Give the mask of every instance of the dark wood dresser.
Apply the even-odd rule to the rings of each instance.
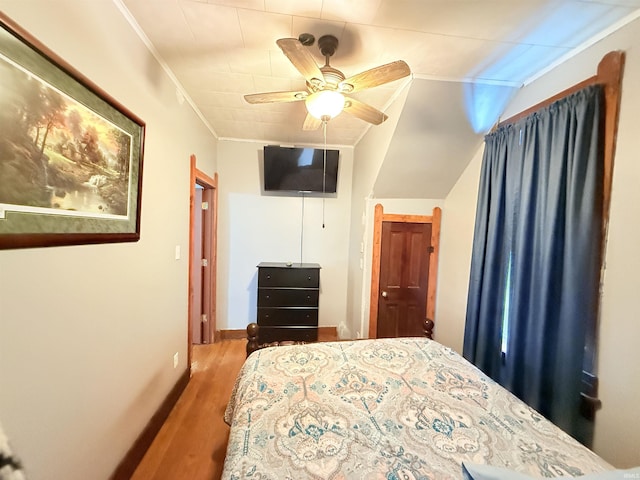
[[[312,263],[295,263],[288,265],[284,263],[263,262],[258,265],[257,322],[260,327],[258,337],[259,343],[266,343],[289,340],[310,342],[317,341],[318,325],[319,277],[320,265]]]

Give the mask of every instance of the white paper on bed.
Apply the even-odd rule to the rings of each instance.
[[[427,338],[400,338],[327,343],[269,348],[257,351],[248,358],[238,377],[225,414],[225,421],[231,426],[223,479],[374,479],[461,478],[461,461],[505,467],[537,477],[574,476],[606,470],[612,467],[485,375],[455,352]]]

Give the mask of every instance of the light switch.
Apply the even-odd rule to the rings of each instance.
[[[181,250],[180,245],[176,245],[175,248],[175,259],[178,260],[181,258]]]

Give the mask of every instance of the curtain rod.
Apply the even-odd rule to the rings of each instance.
[[[619,77],[615,74],[621,70],[621,66],[624,62],[624,52],[620,51],[613,51],[606,54],[601,60],[598,65],[597,73],[590,77],[560,92],[559,93],[504,120],[499,120],[491,130],[492,134],[497,128],[514,123],[543,108],[588,86],[595,84],[603,84],[605,89],[613,84],[619,83]]]

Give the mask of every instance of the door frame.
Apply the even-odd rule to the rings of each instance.
[[[370,302],[369,317],[369,329],[368,338],[377,338],[377,325],[379,306],[379,294],[382,242],[382,222],[412,223],[428,223],[432,225],[431,245],[433,251],[430,257],[426,307],[426,318],[435,322],[435,304],[440,231],[441,211],[440,207],[434,207],[432,215],[386,214],[384,213],[382,204],[375,204],[374,216],[373,249],[371,272]]]
[[[216,295],[217,285],[216,281],[217,263],[217,243],[218,177],[216,172],[212,178],[196,167],[196,155],[190,155],[190,185],[189,189],[190,195],[189,247],[188,314],[187,322],[188,326],[187,332],[188,346],[188,365],[190,370],[192,359],[192,323],[191,319],[194,306],[194,287],[192,279],[193,272],[193,260],[194,252],[193,246],[195,235],[194,229],[195,225],[195,195],[196,183],[203,188],[203,201],[208,201],[210,206],[207,214],[211,231],[209,248],[211,253],[209,268],[205,270],[207,277],[203,283],[211,287],[209,309],[206,313],[208,317],[210,343],[214,343],[216,339]]]

